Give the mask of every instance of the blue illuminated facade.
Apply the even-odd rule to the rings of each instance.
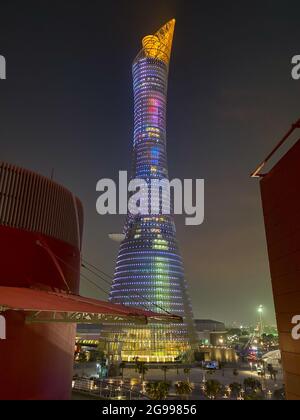
[[[135,216],[128,214],[124,230],[125,238],[120,246],[110,297],[110,301],[157,312],[168,312],[182,316],[185,321],[181,324],[153,324],[145,326],[131,325],[122,323],[109,326],[109,337],[111,352],[115,354],[119,351],[123,360],[129,361],[137,357],[148,362],[171,361],[191,349],[194,331],[192,311],[184,274],[182,259],[178,247],[174,222],[171,214],[165,215],[161,211],[157,214]],[[168,72],[172,41],[175,21],[171,21],[154,35],[146,37],[143,41],[144,47],[133,63],[134,117],[134,133],[132,178],[144,179],[148,184],[154,179],[168,179],[168,171],[166,145],[166,119]],[[144,192],[151,197],[151,190]]]

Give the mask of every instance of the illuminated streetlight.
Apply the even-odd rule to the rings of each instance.
[[[259,317],[260,321],[259,320],[260,328],[260,336],[262,336],[263,332],[263,323],[262,319],[263,311],[264,310],[263,305],[260,305],[258,308]]]

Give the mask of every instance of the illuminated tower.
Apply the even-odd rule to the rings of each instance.
[[[110,298],[112,302],[143,308],[147,308],[159,312],[165,311],[182,316],[185,322],[181,324],[155,324],[150,326],[111,325],[106,328],[107,339],[110,344],[111,353],[116,354],[121,349],[122,360],[131,360],[135,357],[147,361],[170,361],[190,350],[193,334],[192,312],[183,270],[183,263],[177,246],[175,227],[172,215],[159,214],[128,216],[124,230],[125,237],[120,246]],[[175,20],[171,20],[154,35],[146,36],[142,42],[143,47],[133,63],[134,115],[134,133],[132,178],[144,179],[148,183],[153,179],[159,180],[168,178],[166,146],[166,115],[168,72],[175,24]]]

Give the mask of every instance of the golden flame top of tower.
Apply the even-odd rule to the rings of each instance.
[[[172,19],[162,27],[153,35],[149,35],[144,37],[142,41],[143,46],[143,50],[146,56],[151,58],[155,58],[163,61],[167,64],[169,64],[171,54],[172,44],[175,26],[175,19]]]

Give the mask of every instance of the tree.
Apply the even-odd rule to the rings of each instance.
[[[149,397],[153,400],[162,400],[166,399],[169,393],[170,385],[169,383],[158,381],[159,382],[154,382],[146,384],[146,391]]]
[[[231,391],[232,395],[236,397],[240,395],[242,389],[242,385],[240,383],[234,382],[230,384],[229,387]]]
[[[221,361],[220,363],[219,361],[219,370],[222,370],[222,376],[225,376],[225,363]]]
[[[187,382],[181,381],[183,382],[178,382],[175,386],[175,391],[177,395],[181,396],[182,399],[183,395],[187,400],[190,393],[191,394],[193,390],[193,388],[189,382]]]
[[[215,380],[211,379],[213,380],[208,380],[205,385],[205,391],[207,395],[210,399],[215,399],[221,392],[223,387],[219,381]]]
[[[104,351],[97,348],[96,350],[90,352],[90,357],[89,361],[92,362],[102,363],[103,362],[106,360]]]
[[[170,368],[166,365],[165,365],[161,367],[161,369],[164,373],[164,382],[167,382],[167,372],[169,369]]]
[[[264,400],[265,398],[263,394],[261,393],[253,392],[249,394],[247,394],[245,395],[244,400]]]
[[[249,377],[244,379],[244,386],[246,389],[250,389],[252,391],[256,391],[261,390],[262,386],[260,381],[256,380],[255,378]]]
[[[191,369],[189,368],[184,368],[184,374],[186,375],[187,381],[188,382],[190,382],[190,373]]]
[[[133,360],[135,364],[135,372],[138,372],[138,367],[140,362],[139,361],[139,357],[134,357]]]
[[[127,366],[125,362],[123,361],[122,361],[119,366],[119,367],[121,371],[122,381],[124,378],[124,370],[126,367]]]
[[[148,368],[149,367],[147,367],[145,362],[137,362],[136,365],[137,370],[139,374],[140,374],[142,378],[142,382],[144,382],[145,376],[146,372],[147,374]]]
[[[87,354],[84,352],[80,352],[78,356],[78,360],[80,363],[84,363],[87,362]]]

